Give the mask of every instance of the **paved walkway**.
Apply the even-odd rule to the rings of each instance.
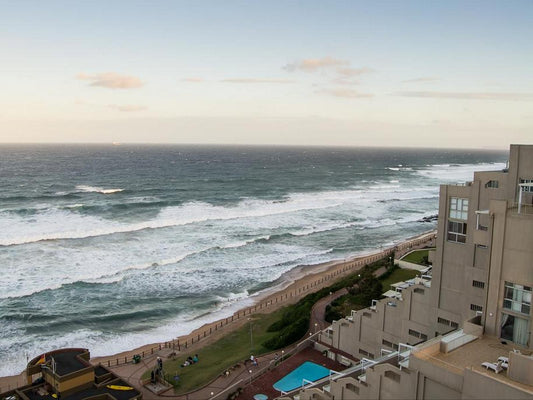
[[[154,367],[158,355],[165,359],[172,350],[168,348],[157,349],[153,344],[112,356],[93,359],[92,362],[100,362],[104,365],[111,364],[110,368],[117,374],[141,390],[145,399],[159,399],[166,397],[171,397],[177,400],[187,399],[194,400],[205,400],[210,398],[225,399],[230,392],[240,384],[250,380],[250,368],[244,365],[234,370],[229,377],[220,376],[203,388],[187,395],[174,396],[170,390],[167,395],[158,396],[143,387],[141,377],[145,371]],[[259,307],[255,306],[255,311],[261,312],[261,308],[268,306],[269,311],[286,305],[295,302],[309,293],[331,284],[338,278],[354,272],[365,264],[375,261],[385,255],[389,249],[381,252],[338,263],[332,263],[332,267],[328,270],[306,276],[285,289],[283,294],[275,293],[273,297],[275,301],[270,298],[263,302]],[[187,351],[191,352],[221,338],[230,329],[234,329],[245,323],[248,318],[244,317],[228,324],[227,319],[225,325],[219,321],[213,322],[188,335],[200,339],[200,330],[213,330],[212,334],[198,342],[188,346]],[[310,322],[310,334],[325,329],[329,324],[324,320],[325,308],[332,301],[346,293],[346,289],[342,289],[322,299],[313,307]],[[415,248],[422,247],[430,241],[434,242],[434,233],[428,233],[407,241],[395,247],[397,258]],[[251,375],[255,376],[276,357],[276,352],[260,357],[259,367],[253,367]],[[132,355],[145,351],[145,355],[140,364],[124,363],[112,367],[113,362],[126,359],[131,360]],[[18,385],[23,375],[0,378],[0,386]],[[383,267],[374,273],[378,275],[385,271]],[[250,306],[249,314],[253,310]]]

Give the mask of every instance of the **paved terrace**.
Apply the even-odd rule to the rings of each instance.
[[[519,350],[526,355],[530,355],[531,351],[514,343],[502,344],[498,338],[489,336],[484,336],[455,349],[448,353],[443,353],[439,351],[429,354],[423,352],[415,353],[411,353],[411,357],[415,357],[429,361],[456,374],[464,375],[464,370],[469,368],[515,387],[531,392],[533,397],[533,387],[523,384],[509,378],[505,369],[498,374],[481,366],[483,362],[487,362],[496,363],[500,356],[509,357],[509,353],[515,349]]]

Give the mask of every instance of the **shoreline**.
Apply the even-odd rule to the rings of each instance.
[[[145,357],[164,351],[169,352],[196,349],[217,340],[222,336],[238,328],[248,321],[251,315],[257,313],[270,313],[280,308],[294,303],[308,294],[330,285],[337,280],[356,271],[363,266],[393,253],[397,256],[418,247],[435,241],[436,230],[430,230],[414,237],[407,238],[392,246],[381,250],[361,255],[351,256],[345,259],[333,260],[318,264],[298,266],[285,273],[278,279],[278,283],[252,294],[249,299],[253,301],[253,305],[240,308],[228,317],[208,322],[186,334],[162,343],[157,342],[143,345],[136,348],[109,355],[100,356],[91,358],[91,364],[101,364],[111,367],[129,362],[134,354],[141,354]],[[20,374],[0,377],[0,392],[16,387],[25,382],[25,371],[23,370]]]

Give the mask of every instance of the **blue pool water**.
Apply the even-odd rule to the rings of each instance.
[[[314,382],[329,375],[330,370],[322,366],[312,362],[306,361],[297,368],[275,383],[273,386],[276,390],[288,392],[302,386],[303,379]]]

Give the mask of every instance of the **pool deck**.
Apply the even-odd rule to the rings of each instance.
[[[307,348],[290,357],[282,362],[274,369],[266,373],[253,381],[251,385],[247,385],[239,398],[246,399],[253,399],[254,394],[261,393],[267,395],[270,400],[280,396],[280,392],[274,389],[273,384],[281,379],[306,361],[311,361],[317,364],[336,371],[340,371],[346,368],[346,367],[326,357],[322,353],[311,348]]]

